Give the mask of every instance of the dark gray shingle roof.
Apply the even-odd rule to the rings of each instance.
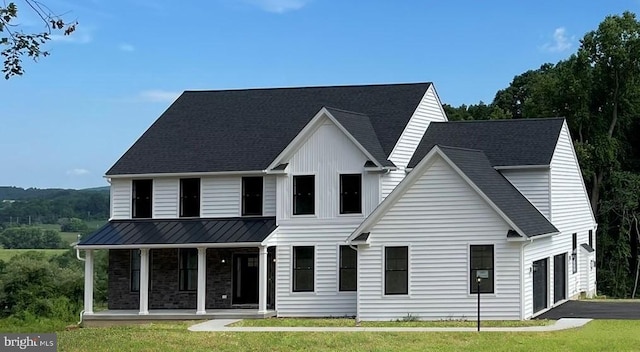
[[[489,160],[483,151],[450,147],[446,146],[439,146],[446,156],[481,190],[524,234],[529,237],[558,232],[557,228],[552,224],[503,176],[493,168]]]
[[[395,167],[394,162],[389,161],[384,151],[368,116],[360,113],[327,107],[326,106],[327,111],[365,148],[382,166],[391,167]]]
[[[185,91],[111,168],[106,175],[131,174],[198,172],[264,170],[321,108],[327,106],[366,114],[386,156],[390,154],[398,138],[429,87],[430,83],[317,87],[208,91]]]
[[[549,165],[564,121],[564,118],[543,118],[541,119],[493,120],[473,121],[445,122],[435,122],[431,123],[408,166],[414,168],[436,144],[464,148],[482,150],[493,166]]]
[[[168,219],[120,220],[112,220],[96,231],[80,241],[78,246],[157,244],[223,243],[261,242],[276,229],[275,217],[257,217],[252,218],[190,219]]]

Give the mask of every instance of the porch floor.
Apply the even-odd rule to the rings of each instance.
[[[270,309],[265,313],[261,313],[256,309],[208,309],[205,314],[196,314],[196,309],[153,309],[146,315],[140,315],[138,310],[113,310],[97,311],[92,314],[83,316],[83,321],[88,322],[144,322],[168,320],[199,320],[222,319],[259,319],[272,317],[276,316],[276,311]]]

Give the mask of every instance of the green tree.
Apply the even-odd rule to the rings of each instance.
[[[0,4],[0,46],[5,47],[0,52],[4,59],[3,71],[6,80],[17,75],[22,75],[24,72],[22,65],[22,57],[25,56],[29,57],[36,61],[41,57],[49,56],[49,52],[41,49],[41,45],[50,40],[52,32],[56,31],[60,31],[65,35],[69,35],[76,30],[77,21],[67,22],[60,15],[56,15],[47,7],[42,3],[32,0],[23,0],[23,6],[29,9],[39,17],[45,26],[45,30],[41,32],[29,33],[24,32],[21,25],[16,23],[19,14],[17,5],[13,2]]]

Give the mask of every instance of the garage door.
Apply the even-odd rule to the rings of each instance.
[[[566,279],[567,259],[566,254],[562,254],[554,256],[554,303],[566,299]]]
[[[548,259],[544,259],[533,262],[533,309],[534,313],[544,309],[547,307],[547,294],[548,290],[547,285],[547,275]]]

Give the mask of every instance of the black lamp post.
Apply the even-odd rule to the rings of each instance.
[[[478,276],[477,279],[477,330],[479,333],[480,329],[480,289],[481,277]]]

